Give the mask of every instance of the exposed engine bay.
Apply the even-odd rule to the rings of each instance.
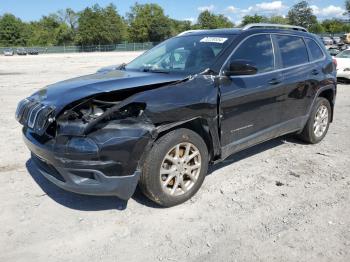
[[[57,119],[57,134],[64,135],[83,135],[88,133],[97,128],[100,128],[104,125],[113,120],[122,120],[131,117],[137,118],[142,115],[145,107],[145,104],[135,103],[131,103],[120,107],[122,101],[111,101],[94,98],[82,101],[68,109],[64,110],[62,114]]]
[[[105,101],[94,99],[90,99],[82,102],[75,106],[70,109],[66,110],[61,117],[61,119],[65,119],[70,121],[81,120],[84,124],[92,121],[104,114],[107,109],[118,104],[119,104],[119,102],[115,102]]]

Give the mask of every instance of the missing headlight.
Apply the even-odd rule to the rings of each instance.
[[[81,120],[84,122],[82,123],[88,123],[98,118],[104,114],[108,109],[118,104],[120,102],[113,102],[94,99],[90,99],[88,100],[80,103],[67,110],[62,114],[61,119],[70,121]]]
[[[117,120],[121,120],[131,118],[137,118],[142,116],[146,106],[144,103],[131,103],[119,108],[117,108],[119,107],[107,109],[106,112],[99,117],[88,123],[88,124],[85,129],[85,134],[90,133],[92,130],[100,128],[104,125],[110,121]]]

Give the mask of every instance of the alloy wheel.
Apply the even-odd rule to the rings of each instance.
[[[327,128],[328,124],[328,109],[325,105],[321,105],[317,110],[316,114],[315,115],[313,128],[315,136],[319,138],[320,137],[324,134]]]
[[[167,153],[162,162],[160,169],[160,177],[162,188],[166,193],[173,196],[177,196],[182,195],[189,191],[195,184],[198,179],[200,173],[201,167],[201,155],[199,150],[191,143],[188,142],[184,143],[180,143],[175,146]]]

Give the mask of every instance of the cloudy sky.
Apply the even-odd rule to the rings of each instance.
[[[270,1],[265,1],[247,0],[243,1],[233,0],[216,0],[212,1],[204,0],[152,0],[154,1],[139,0],[138,3],[157,3],[165,9],[166,14],[173,18],[182,20],[186,19],[194,21],[202,10],[207,10],[225,15],[235,23],[239,23],[244,15],[257,13],[264,15],[286,15],[289,8],[298,1],[296,0]],[[30,1],[26,0],[0,0],[0,14],[8,12],[12,13],[26,21],[39,19],[43,15],[65,8],[70,7],[76,10],[80,10],[87,6],[90,6],[97,3],[102,6],[104,6],[111,2],[115,4],[122,15],[128,12],[130,8],[136,1],[122,0],[55,0],[35,0]],[[344,0],[310,0],[309,3],[312,8],[319,19],[334,18],[332,17],[341,18],[344,12]]]

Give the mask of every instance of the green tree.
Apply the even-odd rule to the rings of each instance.
[[[174,36],[182,32],[187,31],[192,29],[192,26],[190,21],[183,21],[172,19],[170,19],[171,27],[171,35]]]
[[[70,8],[67,8],[63,10],[59,10],[57,13],[50,15],[54,18],[61,24],[59,32],[58,41],[58,42],[65,43],[73,43],[76,37],[77,30],[78,26],[79,13],[76,12]],[[66,24],[69,28],[65,27]]]
[[[80,14],[78,21],[78,26],[76,40],[77,43],[83,45],[87,45],[108,44],[120,42],[126,39],[126,25],[124,21],[117,11],[116,7],[112,3],[105,8],[101,8],[99,5],[95,5],[91,8],[85,8]]]
[[[155,4],[140,4],[136,3],[135,5],[131,7],[131,11],[127,14],[127,18],[129,25],[129,37],[131,41],[142,42],[152,41],[153,42],[158,42],[164,40],[172,35],[172,22],[170,18],[164,14],[164,10],[159,5]]]
[[[234,25],[228,18],[223,15],[219,14],[220,15],[216,15],[206,10],[200,13],[197,20],[197,24],[193,27],[196,29],[209,29],[226,28],[230,28],[234,26]]]
[[[77,28],[78,24],[79,14],[72,9],[70,8],[65,8],[67,9],[57,11],[57,15],[58,19],[63,23],[66,23],[71,29],[75,31]]]
[[[277,24],[288,24],[289,22],[288,18],[281,16],[272,16],[268,18],[267,17],[267,21],[268,23]]]
[[[248,15],[244,16],[241,23],[241,26],[246,26],[244,25],[255,23],[264,23],[268,22],[268,18],[267,17],[256,14],[252,15],[254,16]]]
[[[346,12],[343,14],[346,15],[350,16],[350,0],[346,0],[345,3],[345,8]]]
[[[27,38],[26,30],[27,30],[26,24],[21,21],[20,19],[15,17],[14,15],[6,13],[1,17],[0,18],[0,45],[3,46],[11,46],[26,45],[28,39]]]
[[[322,25],[326,32],[329,33],[342,33],[346,31],[346,25],[343,21],[336,19],[327,19],[323,21],[322,20]]]
[[[73,42],[73,32],[68,25],[60,21],[55,14],[52,14],[48,16],[43,16],[39,21],[35,22],[31,22],[28,27],[28,31],[30,31],[30,35],[28,41],[28,45],[42,45],[47,46],[68,44]]]
[[[322,24],[318,23],[317,23],[313,24],[313,25],[309,27],[309,31],[312,33],[319,34],[325,33],[325,29]]]
[[[290,24],[304,27],[309,29],[313,25],[317,24],[317,19],[315,15],[313,13],[312,9],[306,1],[301,1],[293,6],[289,11],[287,17],[289,21]]]

